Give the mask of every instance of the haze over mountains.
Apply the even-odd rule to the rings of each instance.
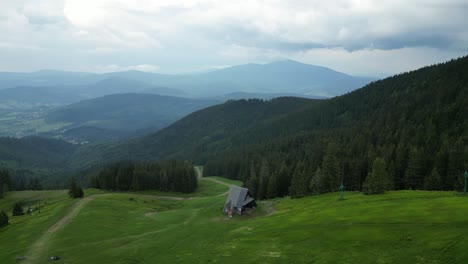
[[[91,142],[129,137],[159,130],[195,110],[232,99],[254,98],[267,99],[283,96],[290,96],[310,98],[327,98],[347,93],[372,81],[373,79],[350,76],[327,68],[299,63],[290,60],[261,65],[257,64],[240,65],[210,72],[188,75],[171,75],[134,71],[116,72],[101,74],[44,70],[31,73],[0,73],[0,112],[4,118],[0,120],[1,136],[15,136],[40,135],[60,138],[75,142]],[[125,96],[109,96],[117,94],[129,94]],[[178,99],[174,97],[192,98],[190,99]],[[149,94],[146,98],[140,94]]]
[[[330,97],[343,94],[363,86],[375,79],[350,76],[327,68],[287,60],[262,65],[258,64],[248,64],[226,68],[206,73],[189,75],[170,75],[135,71],[117,72],[101,74],[49,71],[41,71],[30,73],[0,73],[0,89],[11,88],[20,86],[53,87],[57,90],[64,90],[79,91],[84,94],[92,90],[97,90],[103,95],[124,92],[138,92],[151,90],[151,86],[161,87],[173,89],[166,92],[158,90],[158,93],[165,95],[173,95],[177,94],[195,97],[209,97],[223,95],[235,92],[270,93],[293,93],[312,96],[321,96]],[[125,85],[119,84],[119,88],[111,89],[110,85],[114,86],[121,81]],[[108,80],[116,80],[113,78],[119,78],[117,82]],[[92,92],[89,96],[93,96]]]
[[[129,140],[72,147],[55,140],[32,138],[2,140],[0,148],[0,156],[4,163],[40,171],[52,170],[56,172],[89,168],[114,161],[125,160],[143,161],[147,160],[186,159],[202,164],[219,175],[235,175],[241,167],[245,169],[244,161],[253,160],[258,166],[267,152],[272,160],[279,158],[293,162],[291,171],[298,160],[306,159],[305,154],[310,147],[316,150],[310,158],[317,163],[331,141],[337,149],[337,155],[354,170],[348,179],[358,188],[368,171],[368,155],[381,155],[397,166],[395,173],[399,180],[399,188],[403,188],[403,175],[408,164],[408,156],[420,165],[426,164],[423,174],[435,164],[439,164],[442,175],[455,175],[447,169],[448,156],[453,155],[455,172],[464,163],[462,137],[468,130],[466,106],[468,104],[466,71],[468,63],[468,57],[460,59],[392,77],[373,83],[346,95],[324,100],[285,97],[268,101],[256,100],[231,101],[194,112],[160,131]],[[86,122],[87,101],[71,107],[76,114],[64,115],[59,111],[49,117],[69,122],[68,117],[74,116],[76,122]],[[51,163],[44,155],[52,157],[61,156],[61,164]],[[425,155],[424,149],[431,153],[439,153],[436,158]],[[445,188],[452,189],[454,178],[446,178],[450,181]],[[456,152],[449,152],[448,146],[454,146]],[[103,112],[99,118],[109,118]],[[15,145],[23,146],[12,150]],[[420,178],[417,186],[422,187]],[[34,146],[42,146],[39,150]]]

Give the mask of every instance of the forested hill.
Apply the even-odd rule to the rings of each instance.
[[[335,191],[342,176],[347,187],[351,189],[360,189],[374,159],[381,156],[385,160],[392,189],[417,188],[452,189],[458,185],[458,175],[464,168],[467,157],[466,143],[468,127],[467,123],[468,87],[468,57],[460,59],[391,77],[371,84],[354,92],[328,100],[319,101],[285,98],[265,102],[259,101],[237,101],[199,111],[185,118],[160,132],[128,145],[128,155],[136,157],[155,157],[161,159],[172,157],[192,159],[196,162],[207,163],[206,172],[241,179],[248,183],[252,175],[276,176],[281,173],[285,175],[280,189],[271,192],[273,196],[287,194],[294,177],[305,175],[298,186],[307,186],[297,194],[314,192]],[[327,187],[320,190],[312,190],[308,188],[311,179],[319,167],[325,169]],[[432,186],[426,178],[430,175],[436,178]],[[267,179],[253,179],[266,185]],[[263,197],[267,195],[264,191],[256,193]]]
[[[202,157],[213,157],[246,142],[234,142],[230,140],[236,136],[242,138],[243,133],[250,128],[254,128],[261,124],[272,122],[296,111],[300,111],[321,100],[285,97],[265,101],[256,99],[232,101],[206,108],[193,113],[156,133],[140,138],[114,144],[106,144],[88,145],[80,148],[70,160],[70,166],[76,168],[93,165],[96,161],[101,162],[125,160],[144,161],[179,159],[195,160],[199,163],[203,163],[207,160]]]
[[[388,189],[423,189],[448,190],[461,188],[463,171],[467,167],[468,111],[468,57],[399,75],[376,82],[349,94],[312,105],[306,109],[287,116],[268,126],[261,125],[243,134],[245,138],[259,142],[263,139],[273,139],[257,146],[249,146],[228,152],[220,158],[212,159],[206,166],[207,173],[242,179],[261,198],[282,195],[303,196],[314,192],[318,193],[332,191],[336,191],[342,178],[348,189],[360,190],[374,160],[380,156],[386,163]],[[291,133],[289,137],[277,137],[287,132]]]
[[[222,152],[247,145],[269,142],[276,139],[284,140],[288,137],[304,136],[323,132],[326,137],[337,132],[344,133],[339,137],[349,136],[355,140],[364,140],[362,147],[367,148],[365,143],[369,140],[372,145],[395,138],[399,141],[423,141],[435,138],[437,143],[443,134],[450,139],[462,136],[466,123],[467,81],[468,57],[395,76],[374,83],[346,95],[326,100],[311,100],[295,98],[280,98],[269,101],[253,100],[232,101],[198,111],[188,116],[157,133],[150,135],[130,144],[131,152],[137,152],[140,147],[150,152],[152,157],[163,158],[167,156],[194,159],[198,162],[204,162]]]
[[[10,172],[13,188],[17,190],[22,190],[25,188],[31,189],[52,188],[60,188],[66,186],[67,181],[66,177],[70,176],[70,171],[67,165],[70,157],[80,146],[74,145],[61,140],[51,139],[36,137],[26,137],[21,139],[11,138],[0,138],[0,168],[5,168]]]
[[[206,164],[205,170],[207,174],[219,175],[243,180],[259,197],[271,197],[281,195],[301,196],[316,192],[335,191],[342,177],[347,189],[360,189],[375,159],[379,157],[384,159],[388,176],[389,188],[402,189],[451,189],[459,187],[462,179],[461,173],[467,166],[468,111],[468,56],[460,59],[387,78],[370,84],[349,94],[326,100],[316,100],[287,97],[266,101],[258,100],[247,100],[231,101],[195,112],[157,133],[136,139],[114,143],[67,147],[60,151],[23,153],[13,159],[8,155],[12,145],[3,145],[3,162],[11,168],[16,161],[34,167],[43,161],[50,168],[58,167],[62,170],[79,169],[120,160],[147,161],[174,159],[187,159],[196,164]],[[41,156],[35,164],[27,163],[34,153]],[[314,181],[314,175],[319,175],[320,184]]]

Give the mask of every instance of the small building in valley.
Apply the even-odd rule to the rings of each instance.
[[[248,189],[242,187],[231,185],[230,188],[229,193],[224,206],[223,212],[231,217],[233,213],[240,214],[244,213],[246,209],[255,208],[256,204],[255,200]]]

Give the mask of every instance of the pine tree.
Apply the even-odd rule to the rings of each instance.
[[[251,163],[250,174],[250,176],[246,183],[246,187],[250,190],[251,194],[255,197],[258,198],[258,182],[259,182],[254,165],[255,164]]]
[[[338,190],[341,182],[341,174],[340,165],[335,153],[336,153],[336,147],[331,143],[327,149],[327,152],[323,160],[321,170],[322,180],[318,186],[320,193],[333,192]]]
[[[15,216],[19,216],[24,214],[23,207],[23,203],[21,202],[16,202],[13,207],[12,211],[12,215]]]
[[[279,196],[278,184],[279,180],[279,172],[274,172],[270,177],[268,183],[267,194],[267,198],[274,198]]]
[[[422,153],[418,148],[412,147],[409,153],[409,157],[408,166],[405,172],[405,185],[406,189],[422,189],[423,185],[424,162]]]
[[[458,191],[462,191],[464,186],[464,179],[463,177],[465,169],[465,163],[468,157],[468,156],[464,150],[464,146],[463,141],[460,137],[455,143],[450,151],[449,156],[448,163],[447,180],[452,183],[451,188]]]
[[[83,191],[81,187],[76,181],[74,177],[72,177],[70,181],[70,182],[69,192],[68,193],[71,198],[82,198],[84,195]]]
[[[380,194],[384,193],[388,186],[388,178],[387,174],[385,161],[381,158],[376,158],[373,163],[372,172],[368,176],[365,181],[363,185],[363,194]]]
[[[285,162],[284,160],[281,164],[279,171],[278,180],[278,190],[279,196],[284,196],[288,195],[289,191],[290,181],[290,175],[288,167]]]
[[[0,211],[0,227],[7,225],[9,222],[9,218],[7,214],[3,211]]]
[[[436,167],[435,166],[432,170],[432,172],[426,177],[424,185],[424,189],[427,190],[441,190],[441,177]]]
[[[4,169],[0,169],[0,198],[3,198],[5,192],[6,193],[10,189],[11,185],[11,180],[8,171]]]
[[[294,172],[291,182],[291,185],[289,189],[289,193],[292,198],[298,198],[306,196],[309,194],[309,180],[306,174],[305,175],[305,170],[304,165],[302,161],[299,161]]]
[[[258,196],[257,194],[258,199],[262,199],[266,198],[268,185],[269,173],[268,163],[265,157],[262,161],[260,169],[259,179],[258,192]]]
[[[323,178],[320,167],[319,165],[316,170],[314,175],[310,181],[309,188],[311,192],[315,194],[319,194],[320,192],[320,187],[322,184]]]

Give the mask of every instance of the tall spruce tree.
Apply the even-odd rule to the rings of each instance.
[[[279,196],[278,184],[279,180],[279,172],[275,171],[270,177],[268,183],[267,194],[267,198],[274,198]]]
[[[266,198],[267,194],[268,182],[270,175],[269,176],[269,171],[268,162],[266,158],[265,157],[262,161],[260,169],[259,178],[258,195],[258,199],[262,199]]]
[[[298,198],[306,196],[310,194],[309,189],[309,184],[310,180],[305,171],[305,167],[302,161],[299,161],[296,167],[291,181],[291,185],[289,189],[290,196],[293,198]]]
[[[434,167],[429,175],[425,178],[424,187],[425,190],[441,190],[442,186],[441,185],[441,177],[436,167]]]
[[[388,186],[388,178],[385,161],[381,158],[376,158],[373,163],[372,172],[368,176],[365,181],[363,185],[363,194],[380,194],[384,193]]]
[[[340,185],[341,179],[341,173],[340,164],[338,159],[336,155],[337,150],[335,144],[329,144],[328,148],[323,160],[321,170],[322,179],[318,188],[320,193],[322,193],[338,191]]]
[[[409,157],[408,166],[405,172],[405,189],[422,189],[423,185],[424,171],[424,161],[423,154],[421,150],[415,147],[412,147],[409,153]]]
[[[21,202],[18,202],[14,203],[12,211],[12,215],[15,216],[19,216],[24,214],[23,207],[23,203]]]
[[[258,194],[258,190],[259,180],[257,176],[256,170],[253,162],[251,162],[250,172],[249,175],[250,175],[246,183],[246,186],[250,191],[253,196],[257,198],[259,197]]]
[[[4,169],[0,169],[0,198],[3,198],[5,192],[6,193],[11,187],[11,180],[8,171]]]
[[[310,181],[309,188],[312,193],[317,194],[321,193],[320,190],[320,188],[322,184],[323,179],[321,178],[323,177],[321,171],[320,166],[318,166],[316,170],[314,175]]]
[[[84,195],[84,193],[81,187],[77,182],[73,176],[70,181],[69,190],[69,192],[68,193],[71,198],[82,198]]]
[[[7,225],[9,222],[9,218],[7,214],[3,211],[0,211],[0,227]]]

